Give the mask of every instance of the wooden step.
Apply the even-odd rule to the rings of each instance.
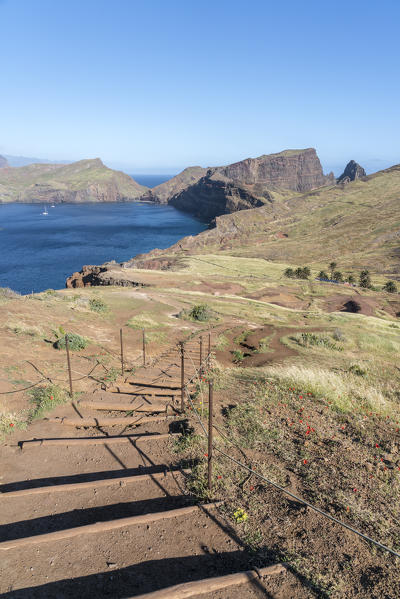
[[[214,509],[223,502],[218,502],[199,506],[195,505],[187,507],[146,514],[139,515],[86,525],[38,535],[0,542],[0,551],[4,551],[28,545],[37,545],[42,543],[61,540],[89,534],[100,533],[131,526],[151,523],[167,519],[179,517],[186,517],[199,510],[205,511]]]
[[[106,445],[126,443],[137,443],[138,441],[161,440],[165,440],[169,438],[174,438],[179,437],[179,433],[151,434],[144,435],[139,433],[130,435],[91,437],[90,438],[84,437],[45,439],[37,439],[22,441],[20,444],[21,448],[25,450],[34,447],[65,446],[102,445]]]
[[[77,405],[80,407],[96,410],[109,411],[121,411],[145,413],[149,413],[153,412],[155,413],[166,412],[168,405],[168,400],[164,403],[160,402],[156,402],[152,403],[144,402],[138,405],[117,401],[113,402],[107,401],[92,401],[80,400]],[[167,399],[171,401],[171,398]]]
[[[189,469],[174,469],[148,474],[116,477],[82,482],[62,484],[58,484],[41,487],[36,487],[6,492],[0,492],[0,497],[3,499],[19,497],[29,495],[33,495],[46,493],[65,492],[90,488],[95,488],[116,485],[125,486],[123,485],[144,482],[148,480],[159,479],[179,473],[188,474],[192,471]]]
[[[274,565],[265,567],[218,577],[208,578],[196,581],[184,583],[149,593],[138,595],[129,599],[186,599],[191,597],[209,593],[244,584],[253,581],[261,581],[265,577],[286,573],[287,569],[284,564],[279,563]]]
[[[66,417],[49,419],[49,422],[61,424],[65,426],[70,426],[79,428],[84,427],[97,427],[120,426],[131,426],[163,421],[172,421],[173,417],[160,416],[152,417],[145,417],[139,415],[131,417],[126,416],[121,417],[77,418],[72,418]]]
[[[174,384],[165,384],[161,382],[148,381],[146,382],[134,382],[122,383],[113,387],[108,388],[107,391],[112,393],[139,394],[136,388],[145,387],[150,391],[144,393],[140,393],[140,395],[155,395],[156,390],[170,391],[171,395],[175,395],[181,388],[180,382],[174,382]],[[153,389],[151,391],[148,389]]]

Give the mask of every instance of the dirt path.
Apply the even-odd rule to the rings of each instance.
[[[160,367],[142,368],[135,373],[135,379],[122,381],[121,385],[129,387],[129,393],[115,393],[100,390],[82,397],[82,404],[70,404],[60,407],[51,414],[51,418],[36,421],[26,432],[15,432],[1,448],[1,483],[0,594],[9,598],[132,597],[181,583],[248,570],[249,557],[229,522],[214,504],[196,505],[186,488],[187,471],[170,467],[177,460],[173,448],[174,439],[185,424],[185,418],[179,415],[179,393],[180,357],[175,348],[160,363]],[[225,590],[211,591],[201,595],[210,599],[230,597],[314,597],[293,575],[280,573],[266,578],[256,578],[246,584]],[[111,401],[128,404],[133,408],[146,402],[148,413],[140,413],[137,425],[80,428],[63,424],[62,418],[119,417],[128,411],[93,409],[89,404]],[[186,381],[194,374],[199,358],[198,340],[191,340],[186,346]],[[140,424],[140,418],[156,416],[151,407],[163,401],[172,405],[174,416],[168,419],[165,413],[157,420]],[[157,392],[157,397],[147,396],[151,393]]]

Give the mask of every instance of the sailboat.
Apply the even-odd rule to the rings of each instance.
[[[44,215],[48,215],[48,212],[46,206],[43,207],[43,212],[40,214]]]
[[[55,205],[53,204],[52,203],[51,208],[55,208]]]

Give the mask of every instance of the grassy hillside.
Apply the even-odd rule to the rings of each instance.
[[[173,254],[183,249],[192,253],[221,253],[237,256],[256,257],[293,264],[312,264],[316,269],[335,259],[344,268],[368,268],[397,278],[400,274],[400,166],[398,165],[343,186],[338,185],[287,198],[276,196],[274,202],[263,207],[218,217],[216,228],[202,233],[195,238],[188,238],[164,252]]]
[[[148,189],[138,184],[130,177],[124,173],[107,168],[99,158],[92,160],[84,160],[66,165],[40,164],[33,164],[24,167],[0,169],[0,202],[31,202],[54,201],[101,201],[130,200],[138,198]]]

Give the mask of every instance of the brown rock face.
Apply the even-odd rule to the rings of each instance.
[[[223,167],[217,167],[217,171],[227,177],[246,185],[260,184],[270,189],[284,189],[299,192],[308,191],[330,183],[334,183],[333,175],[325,176],[315,149],[310,148],[303,150],[289,150],[276,154],[266,155],[253,159],[248,159]]]
[[[177,208],[208,220],[212,219],[220,215],[246,209],[262,206],[266,201],[270,199],[269,195],[262,200],[244,187],[223,176],[218,173],[214,172],[210,169],[205,177],[200,178],[197,182],[186,189],[170,198],[169,203]]]
[[[256,207],[272,201],[274,191],[283,191],[304,192],[335,182],[333,174],[324,176],[315,148],[301,150],[288,150],[277,154],[265,155],[254,159],[250,158],[227,166],[204,169],[200,167],[190,167],[169,181],[153,189],[148,195],[148,199],[162,203],[168,203],[180,209],[206,219],[211,219],[223,214]]]

